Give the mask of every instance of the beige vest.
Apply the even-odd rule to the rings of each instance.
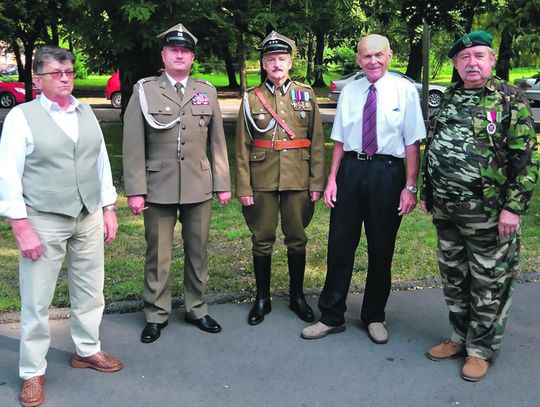
[[[79,133],[78,142],[74,143],[56,123],[37,99],[31,102],[20,105],[33,135],[34,147],[32,153],[26,156],[24,171],[22,179],[23,195],[26,205],[42,212],[56,213],[74,217],[78,216],[83,206],[91,213],[99,207],[101,186],[98,174],[97,159],[99,155],[101,144],[101,133],[90,106],[81,104],[77,110]]]

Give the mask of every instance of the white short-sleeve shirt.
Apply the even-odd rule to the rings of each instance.
[[[417,90],[414,85],[405,79],[387,73],[374,83],[377,93],[377,132],[378,154],[392,155],[398,157],[405,157],[405,146],[410,145],[426,137],[426,131]],[[362,127],[363,109],[371,84],[365,76],[363,78],[348,84],[344,87],[339,99],[332,131],[331,138],[344,144],[344,150],[362,152]]]

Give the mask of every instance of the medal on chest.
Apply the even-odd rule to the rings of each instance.
[[[192,104],[195,105],[209,105],[209,99],[207,94],[205,93],[199,92],[198,91],[192,99]]]
[[[306,118],[306,112],[304,109],[311,107],[309,92],[302,91],[296,90],[291,90],[290,93],[291,104],[294,109],[300,109],[300,114],[301,118]]]
[[[497,128],[496,121],[497,123],[497,115],[495,111],[492,110],[487,112],[487,118],[489,122],[486,127],[486,130],[489,135],[493,135],[496,132]]]

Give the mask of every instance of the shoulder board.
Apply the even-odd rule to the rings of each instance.
[[[139,79],[138,83],[143,83],[153,81],[155,81],[159,78],[156,76],[150,76],[152,77],[147,77]]]
[[[249,87],[251,88],[247,88],[245,92],[247,93],[248,92],[254,91],[253,90],[257,87]]]
[[[303,87],[310,89],[312,89],[312,88],[309,84],[305,84],[301,82],[297,81],[293,81],[295,80],[291,81],[298,86]]]
[[[201,79],[197,78],[193,78],[194,81],[199,83],[203,83],[211,87],[216,87],[213,84],[206,80]]]

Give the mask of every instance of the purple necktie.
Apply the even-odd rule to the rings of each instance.
[[[378,148],[377,141],[377,124],[376,119],[377,103],[376,88],[372,83],[369,88],[369,92],[366,101],[364,105],[363,114],[362,148],[364,153],[370,157],[377,152]]]

